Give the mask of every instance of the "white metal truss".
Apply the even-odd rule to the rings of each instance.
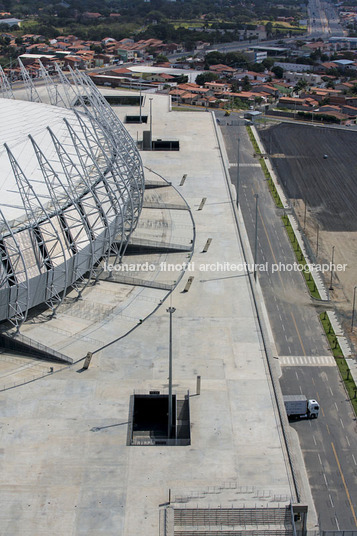
[[[21,58],[18,58],[19,66],[20,64],[21,76],[22,76],[26,91],[27,95],[29,101],[34,102],[41,102],[41,99],[35,86],[28,72],[20,59]]]
[[[60,68],[58,64],[55,64],[55,67],[58,78],[59,76],[60,83],[65,95],[66,105],[67,108],[71,108],[74,106],[75,102],[76,94],[73,89],[68,79]]]
[[[67,113],[63,115],[64,126],[60,136],[44,124],[52,140],[51,158],[41,145],[40,139],[28,132],[31,147],[37,162],[36,176],[27,175],[15,153],[16,149],[4,144],[9,160],[22,206],[14,205],[15,210],[21,209],[26,217],[8,222],[0,210],[0,322],[7,318],[18,331],[27,317],[30,308],[40,303],[46,303],[54,313],[62,301],[68,286],[75,287],[79,296],[91,279],[97,279],[102,269],[99,261],[107,256],[121,260],[129,238],[136,226],[143,203],[144,177],[141,159],[134,142],[91,80],[77,71],[71,71],[67,77],[56,64],[56,75],[52,78],[40,61],[39,78],[46,87],[49,104],[72,110],[72,119]],[[40,95],[24,65],[19,60],[27,101],[41,103]],[[0,67],[0,97],[12,99],[14,95],[7,77]],[[41,280],[43,300],[38,302],[38,283],[31,283],[33,279]]]
[[[73,208],[69,206],[63,210],[63,216],[68,226],[73,242],[78,253],[84,251],[89,244],[88,252],[84,256],[84,260],[80,261],[80,256],[76,254],[74,268],[74,280],[72,284],[77,291],[79,297],[92,278],[94,265],[94,250],[92,234],[85,217],[76,198],[76,186],[73,180],[73,176],[80,176],[79,170],[64,147],[49,127],[48,128],[60,162],[66,182],[66,186],[57,173],[53,177],[58,184],[52,184],[53,192],[55,196],[55,190],[64,190],[72,202]],[[88,272],[88,278],[83,277]],[[85,267],[81,267],[84,263]],[[61,199],[61,192],[59,196]]]
[[[72,144],[75,149],[77,154],[77,158],[80,163],[81,171],[81,176],[88,189],[88,193],[81,198],[81,206],[83,207],[87,220],[96,240],[102,243],[102,254],[104,254],[109,250],[110,246],[114,240],[114,236],[112,234],[109,216],[104,208],[103,201],[98,195],[98,189],[97,185],[90,173],[90,169],[87,163],[90,161],[95,169],[97,177],[101,175],[101,171],[92,152],[88,139],[83,139],[66,119],[64,119],[72,140]],[[104,268],[98,266],[95,271],[96,281]],[[101,224],[104,225],[105,232],[102,232]],[[80,120],[78,113],[76,112],[77,118]]]
[[[141,158],[134,141],[103,96],[90,78],[77,71],[70,70],[72,79],[77,81],[76,87],[80,87],[84,91],[93,112],[103,125],[103,121],[107,126],[108,130],[119,144],[122,150],[121,157],[127,164],[133,174],[133,178],[139,191],[144,189],[144,177]]]
[[[0,265],[1,269],[0,280],[0,288],[5,288],[8,295],[7,306],[8,306],[7,317],[9,321],[16,329],[17,334],[23,322],[26,320],[29,308],[29,286],[28,275],[25,263],[21,249],[16,239],[16,234],[14,234],[3,213],[0,208]]]
[[[51,309],[53,315],[62,301],[64,293],[62,291],[67,288],[67,264],[68,254],[64,247],[63,240],[59,233],[60,227],[55,216],[50,217],[33,185],[30,180],[26,177],[8,146],[5,143],[5,148],[8,154],[17,185],[28,220],[28,226],[32,231],[33,235],[39,246],[42,256],[42,262],[47,271],[46,291],[45,302]],[[62,266],[61,270],[56,270],[56,266]]]
[[[135,228],[142,208],[144,185],[144,178],[140,156],[134,145],[132,138],[130,138],[130,142],[126,143],[128,134],[127,132],[106,101],[89,78],[83,79],[82,75],[78,72],[70,71],[74,84],[77,89],[78,96],[78,100],[88,115],[92,113],[99,122],[107,128],[102,129],[102,134],[105,135],[111,147],[111,152],[114,156],[113,163],[113,167],[119,168],[119,176],[129,184],[132,209],[131,213],[132,217],[131,221],[126,220],[122,235],[122,240],[124,244],[124,248],[120,246],[121,252],[120,258],[124,254],[128,239]],[[137,157],[133,158],[131,151],[134,147]],[[87,105],[91,103],[90,112]],[[87,90],[83,97],[83,89]]]
[[[14,99],[13,91],[12,90],[11,85],[4,72],[0,64],[0,96],[4,98],[13,99]]]
[[[115,255],[115,261],[121,259],[123,246],[122,242],[125,236],[128,239],[133,229],[135,214],[133,204],[132,194],[128,185],[125,181],[125,174],[120,173],[120,170],[115,168],[115,161],[109,157],[111,147],[108,143],[104,132],[98,129],[97,121],[90,115],[85,116],[90,122],[84,121],[80,113],[76,112],[77,117],[83,133],[83,137],[87,142],[92,158],[95,163],[98,174],[102,179],[101,185],[98,182],[95,188],[99,196],[102,195],[102,203],[104,207],[106,202],[105,197],[109,198],[111,206],[114,210],[120,219],[122,231],[120,241],[115,235],[111,243],[111,248],[108,249],[108,256]],[[100,163],[105,166],[102,170],[99,166]],[[129,235],[126,233],[128,228],[131,230]],[[101,186],[101,193],[99,193],[99,186]],[[128,210],[123,210],[127,206]],[[116,225],[116,229],[121,228]]]
[[[58,85],[52,80],[43,64],[42,64],[41,60],[38,60],[40,67],[39,76],[44,80],[50,101],[51,105],[57,105],[62,104],[65,108],[65,103],[63,99],[61,94],[58,89]]]

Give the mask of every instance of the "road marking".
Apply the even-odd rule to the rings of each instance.
[[[312,380],[313,385],[315,385],[315,383],[314,378],[311,378]]]
[[[329,389],[332,396],[333,396],[333,392],[330,386],[329,385]]]
[[[299,377],[297,371],[294,373],[296,374],[296,378],[299,379]]]
[[[326,424],[326,427],[329,434],[330,434],[330,432],[328,424]]]
[[[335,401],[334,404],[338,413],[338,410],[339,412],[338,407],[336,403]]]
[[[313,434],[313,440],[316,447],[317,445],[317,443],[314,435]]]
[[[327,479],[325,473],[323,473],[323,475],[325,482],[327,488],[328,488],[328,484]]]
[[[322,467],[322,462],[319,452],[318,455],[319,461],[321,465]]]
[[[282,324],[282,328],[285,333],[285,328],[284,324]]]
[[[239,167],[261,167],[260,163],[240,163]],[[238,166],[237,162],[233,162],[229,163],[230,167],[238,167]]]
[[[299,387],[300,393],[303,394],[302,391],[302,389],[300,385]]]
[[[306,366],[336,366],[336,362],[333,356],[309,356],[287,355],[285,356],[279,356],[279,361],[282,366],[286,365],[287,366],[299,366],[297,367]],[[288,346],[289,351],[291,354],[291,348],[292,347]]]
[[[272,247],[271,241],[270,241],[266,226],[262,217],[261,212],[259,207],[258,206],[258,211],[260,218],[267,240],[269,247],[271,251],[272,256],[274,260],[275,265],[278,265],[278,263]],[[285,291],[285,288],[283,280],[280,271],[275,272],[278,274],[283,290]],[[253,193],[254,195],[254,190]]]
[[[340,421],[343,429],[344,427],[345,429],[344,424],[341,418],[340,419]]]
[[[340,528],[337,517],[336,516],[335,514],[335,519],[338,531],[340,531]]]
[[[355,466],[356,465],[357,465],[356,459],[355,458],[353,453],[352,456]]]
[[[291,313],[290,313],[293,320],[294,325],[299,339],[299,341],[301,345],[304,356],[306,356],[306,352],[302,341],[300,333],[298,329],[295,317],[292,311]]]
[[[348,436],[344,436],[346,437],[346,441],[349,447],[350,447],[350,442],[348,438]]]
[[[332,508],[334,508],[334,504],[331,496],[329,493],[329,497]]]
[[[348,500],[351,510],[356,526],[357,528],[357,520],[353,505],[352,504],[350,496],[345,480],[341,467],[338,456],[337,455],[335,447],[333,442],[331,442],[331,444],[334,454],[338,467],[341,477],[345,490]]]

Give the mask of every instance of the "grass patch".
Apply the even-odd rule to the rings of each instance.
[[[251,127],[250,126],[246,126],[250,140],[253,146],[254,150],[256,154],[261,154],[259,147],[254,135]]]
[[[343,358],[343,354],[332,326],[328,316],[326,312],[324,312],[319,315],[323,327],[327,337],[332,351],[335,358]]]
[[[299,264],[303,266],[302,272],[301,272],[304,277],[311,296],[317,299],[321,299],[320,295],[313,278],[311,272],[306,265],[307,265],[305,258],[298,242],[294,231],[287,215],[283,215],[282,218],[284,225],[290,241],[293,247],[294,252],[297,260]]]
[[[340,372],[341,377],[343,381],[355,413],[357,416],[357,388],[355,382],[352,377],[350,370],[346,361],[344,357],[336,336],[333,329],[330,321],[326,312],[324,312],[319,315],[321,323],[323,327],[327,337],[338,367]]]
[[[268,186],[272,196],[275,203],[278,208],[284,208],[280,198],[275,185],[272,179],[266,164],[265,160],[261,157],[259,160],[261,166],[266,179],[267,179]],[[250,126],[247,126],[248,134],[253,147],[256,154],[261,155],[261,152],[252,130]]]

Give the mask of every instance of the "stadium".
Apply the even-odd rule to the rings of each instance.
[[[135,143],[109,105],[87,76],[71,71],[66,77],[57,66],[57,76],[51,78],[40,64],[40,84],[47,89],[40,95],[24,67],[20,63],[23,82],[19,90],[13,89],[2,70],[0,72],[0,111],[2,118],[0,159],[1,173],[0,228],[0,322],[10,322],[17,334],[32,307],[44,304],[54,316],[69,288],[76,290],[79,297],[90,280],[98,278],[101,268],[97,262],[109,255],[120,263],[130,237],[137,224],[143,202],[144,178],[142,163]]]

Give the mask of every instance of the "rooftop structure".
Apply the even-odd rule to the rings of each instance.
[[[62,301],[67,288],[74,285],[81,295],[84,273],[94,274],[96,263],[115,246],[119,259],[123,254],[129,237],[136,226],[141,209],[144,183],[141,159],[133,141],[96,88],[87,78],[71,71],[71,80],[65,77],[58,67],[56,84],[48,75],[40,62],[40,75],[47,90],[44,102],[24,67],[20,61],[25,91],[13,92],[4,72],[0,71],[0,111],[2,118],[0,137],[1,196],[0,205],[1,260],[0,265],[0,321],[9,321],[18,331],[32,307],[44,303],[54,312]]]

